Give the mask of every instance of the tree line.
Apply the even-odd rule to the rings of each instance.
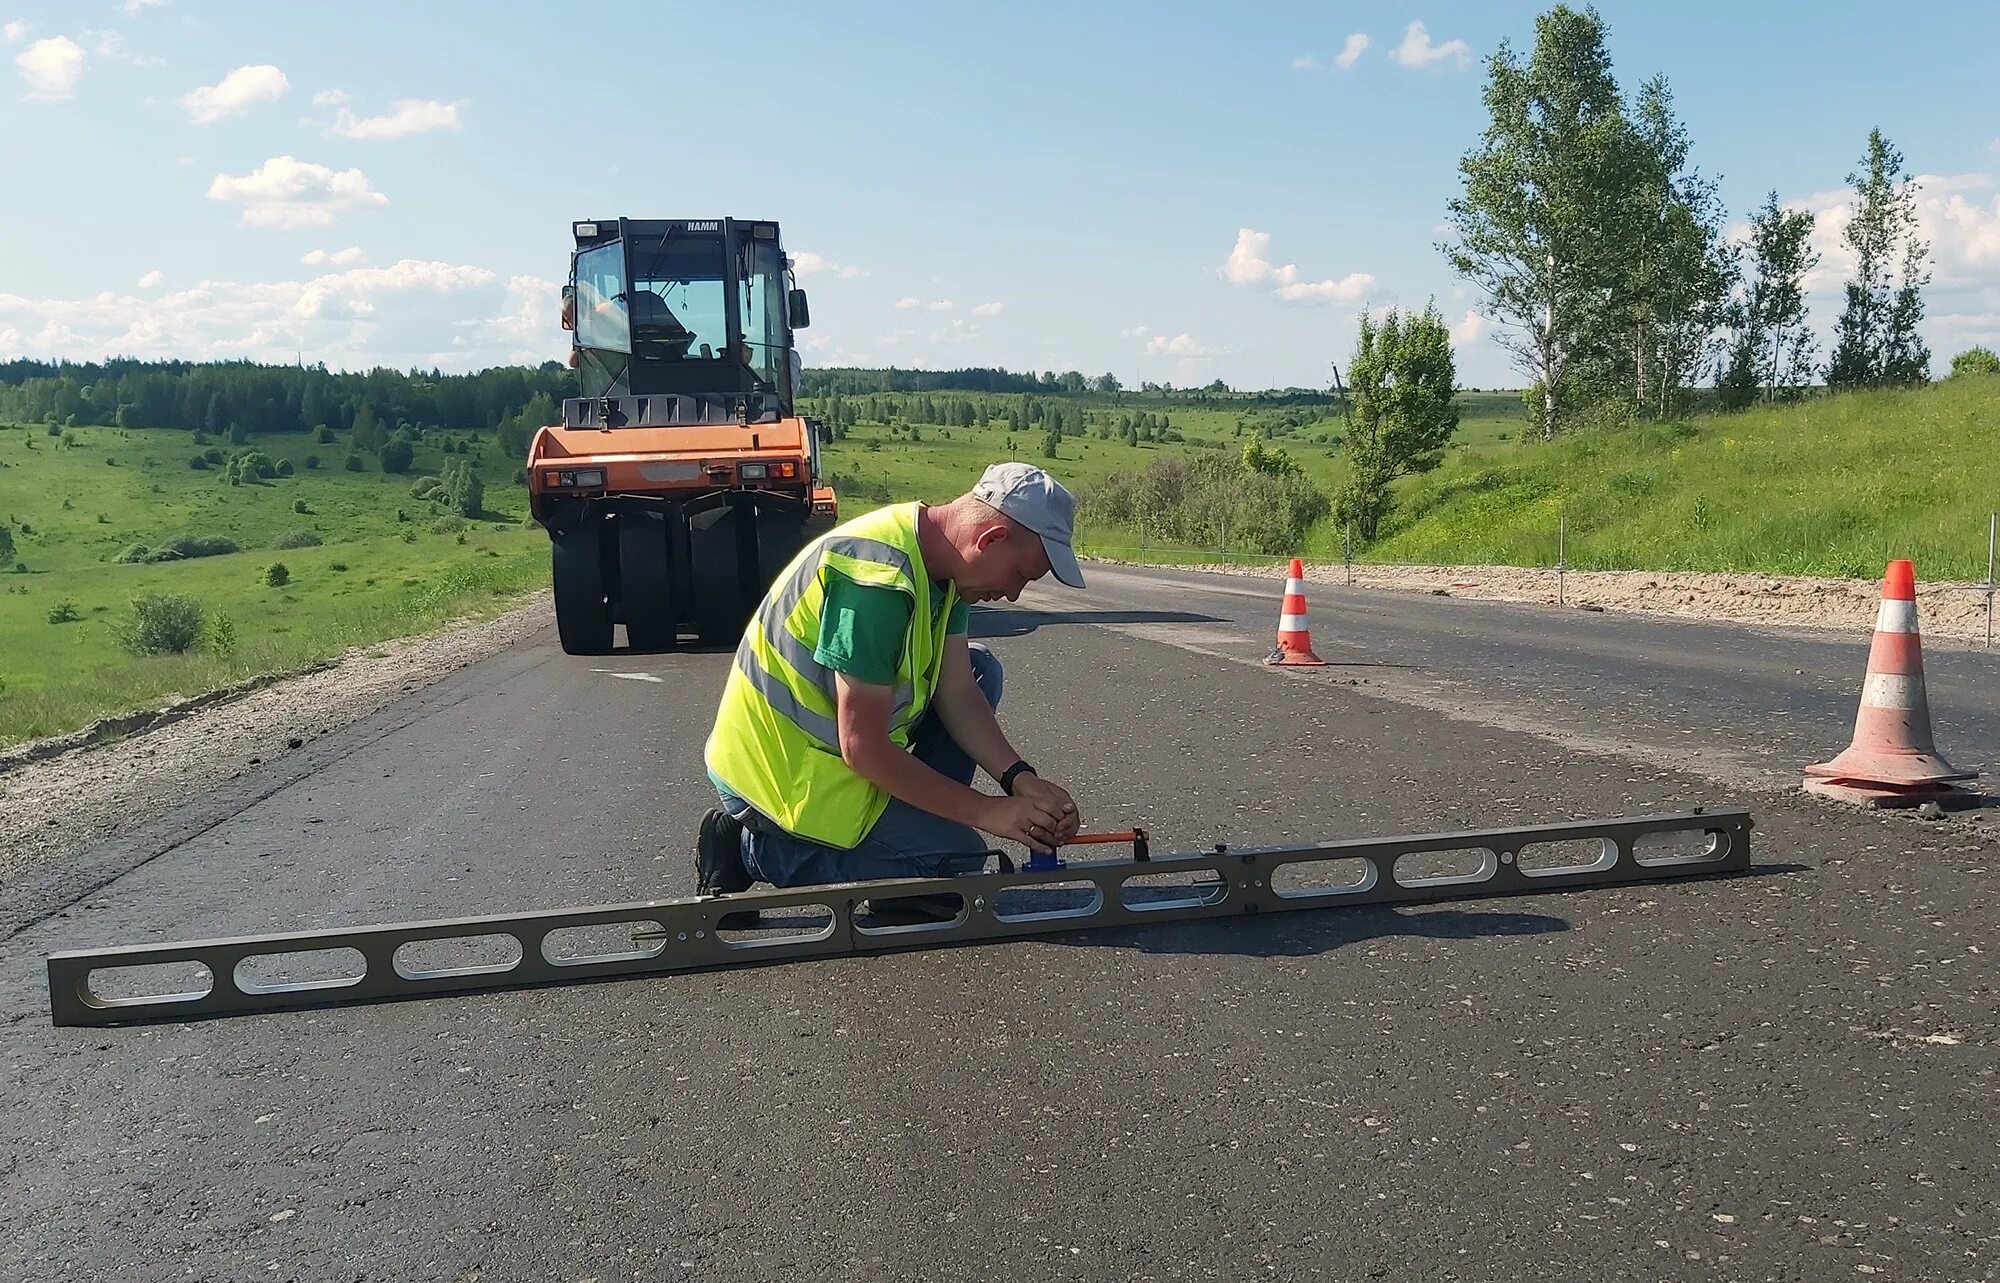
[[[1856,261],[1830,357],[1821,365],[1806,313],[1804,281],[1820,260],[1810,243],[1813,215],[1781,207],[1774,191],[1751,216],[1747,243],[1729,240],[1717,180],[1692,165],[1692,142],[1664,76],[1645,80],[1628,102],[1613,73],[1605,23],[1595,10],[1560,5],[1538,17],[1534,50],[1522,56],[1504,42],[1489,61],[1483,98],[1489,122],[1478,145],[1460,159],[1464,190],[1448,206],[1449,239],[1439,245],[1456,273],[1479,293],[1483,313],[1502,327],[1498,340],[1528,381],[1529,410],[1545,440],[1569,423],[1638,417],[1666,418],[1686,410],[1694,388],[1712,380],[1726,408],[1801,396],[1818,375],[1834,390],[1926,382],[1931,354],[1919,336],[1930,249],[1917,235],[1915,186],[1894,146],[1874,129],[1852,174],[1854,213],[1844,235]]]
[[[553,361],[537,367],[498,367],[466,375],[380,369],[363,372],[328,371],[323,365],[291,366],[233,362],[206,363],[115,359],[103,362],[51,362],[16,360],[0,363],[0,421],[194,429],[214,438],[243,442],[252,434],[312,433],[323,429],[354,433],[360,446],[374,450],[400,428],[496,431],[511,454],[523,456],[533,428],[551,422],[560,399],[574,393],[574,374]],[[532,426],[521,432],[524,412],[533,410]]]

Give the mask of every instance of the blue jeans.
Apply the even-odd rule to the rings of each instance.
[[[721,805],[744,825],[744,865],[753,878],[781,887],[896,878],[945,876],[982,867],[989,843],[972,827],[922,811],[892,797],[886,810],[854,849],[831,847],[786,832],[740,799],[724,794]],[[918,723],[913,733],[910,752],[942,775],[969,787],[977,766],[951,737],[933,707]],[[1002,664],[985,645],[974,642],[968,648],[975,682],[991,706],[998,707],[1004,683]]]

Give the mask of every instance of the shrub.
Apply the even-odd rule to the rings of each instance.
[[[264,581],[269,587],[282,587],[290,582],[290,573],[287,567],[282,563],[272,563],[265,572]]]
[[[81,616],[72,600],[65,599],[52,608],[47,615],[47,622],[54,625],[77,621]]]
[[[315,454],[308,454],[304,460],[304,467],[308,470],[315,470],[320,467],[321,459]]]
[[[404,530],[401,535],[402,541],[408,544],[414,544],[417,540],[417,535],[415,531],[411,530]]]
[[[378,454],[385,473],[398,474],[406,473],[414,461],[414,444],[407,438],[399,435],[383,445]]]
[[[329,563],[328,569],[337,573],[343,573],[349,570],[349,564],[339,561]]]
[[[212,465],[220,465],[225,462],[226,456],[220,448],[212,446],[203,452],[203,457]]]
[[[121,631],[120,641],[128,649],[140,655],[183,653],[199,646],[202,638],[205,610],[198,600],[187,595],[154,593],[133,601],[134,616]]]
[[[276,469],[277,475],[281,477],[289,477],[295,475],[295,467],[290,459],[283,459],[278,462]]]
[[[189,466],[195,470],[205,470],[211,465],[204,455],[193,455],[189,461]]]
[[[1952,360],[1950,378],[1974,375],[2000,375],[2000,355],[1983,346],[1976,346],[1956,355]]]
[[[359,453],[350,453],[346,458],[343,467],[348,471],[357,472],[366,471],[366,462]]]
[[[292,511],[296,514],[309,514],[311,510],[304,499],[294,499],[292,507]]]
[[[461,532],[469,528],[469,524],[464,517],[455,514],[442,517],[431,524],[432,533],[454,533]]]
[[[315,442],[321,444],[332,444],[335,440],[335,434],[333,429],[323,423],[315,428],[314,438]]]
[[[411,497],[419,499],[432,499],[443,484],[441,478],[433,475],[426,475],[418,478],[412,485],[410,489]]]
[[[135,544],[124,549],[115,560],[126,564],[163,562],[229,554],[239,551],[239,545],[231,538],[219,536],[196,536],[188,535],[174,538],[157,547]]]
[[[222,655],[232,654],[235,648],[237,639],[236,628],[230,616],[219,614],[212,619],[209,628],[209,643],[213,650]]]
[[[271,546],[276,550],[281,550],[321,546],[324,542],[322,536],[316,531],[308,529],[301,529],[288,532],[277,538]]]

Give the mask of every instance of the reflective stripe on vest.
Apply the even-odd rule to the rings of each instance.
[[[836,674],[814,659],[827,573],[837,572],[857,583],[900,590],[912,598],[911,624],[898,663],[890,725],[891,741],[905,748],[937,685],[949,615],[958,598],[953,587],[940,607],[934,607],[916,535],[917,504],[887,507],[851,521],[807,545],[778,578],[746,629],[738,647],[706,753],[708,768],[715,777],[788,832],[845,849],[858,843],[886,807],[889,796],[855,773],[842,760],[838,744]]]

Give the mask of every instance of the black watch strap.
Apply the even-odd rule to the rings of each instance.
[[[1020,774],[1036,774],[1034,768],[1024,760],[1018,760],[1004,771],[999,780],[1000,788],[1009,796],[1013,795],[1015,782]]]

